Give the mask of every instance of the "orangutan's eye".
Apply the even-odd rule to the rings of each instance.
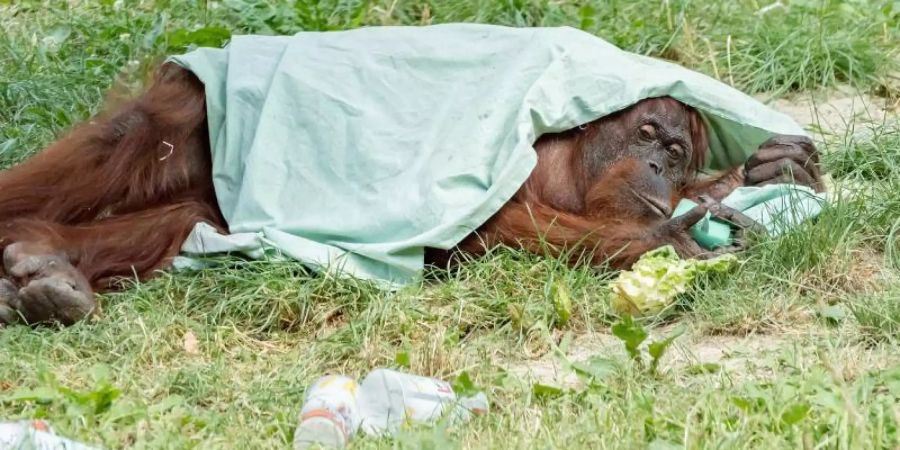
[[[639,131],[641,138],[648,140],[654,140],[657,134],[656,127],[651,124],[647,124],[640,126]]]
[[[682,156],[684,152],[683,148],[678,144],[671,144],[666,148],[667,156],[672,160],[679,160]]]

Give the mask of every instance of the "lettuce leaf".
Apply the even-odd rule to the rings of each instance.
[[[632,266],[631,270],[621,272],[616,280],[611,283],[613,309],[619,314],[629,314],[633,316],[655,314],[673,304],[677,295],[686,292],[699,273],[725,273],[737,264],[737,257],[731,253],[707,260],[681,259],[672,246],[667,245],[646,253]]]

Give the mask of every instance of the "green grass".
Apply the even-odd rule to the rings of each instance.
[[[411,428],[395,440],[359,439],[355,448],[723,448],[898,448],[900,442],[900,217],[900,126],[887,122],[866,135],[849,134],[822,144],[839,195],[817,222],[804,225],[780,238],[758,242],[733,275],[705,280],[681,300],[677,309],[643,324],[656,337],[678,322],[690,329],[653,371],[632,362],[623,347],[584,344],[607,334],[616,319],[608,305],[607,276],[586,268],[569,268],[557,261],[504,250],[397,293],[384,292],[367,283],[318,277],[288,263],[225,261],[222,267],[198,273],[170,274],[102,299],[103,315],[97,320],[61,330],[12,327],[0,330],[0,418],[47,417],[62,434],[110,448],[285,448],[289,444],[306,385],[323,373],[341,371],[360,376],[373,367],[396,366],[397,355],[409,355],[408,371],[451,379],[466,371],[491,396],[492,413],[462,427]],[[364,25],[476,21],[516,25],[569,25],[586,29],[630,50],[673,59],[751,92],[805,91],[847,83],[872,93],[897,95],[889,76],[896,68],[900,26],[900,5],[891,1],[788,1],[787,7],[756,15],[768,2],[740,1],[358,1],[286,2],[256,0],[200,1],[0,1],[0,165],[11,165],[47,144],[64,129],[96,112],[108,87],[133,92],[154,61],[195,44],[216,45],[232,33],[338,29]],[[561,374],[537,380],[562,389],[540,396],[523,369],[550,363],[562,367],[596,354],[600,358],[580,367],[574,386]],[[573,303],[568,321],[559,316],[554,299],[560,285],[567,289]],[[711,350],[738,341],[721,356]],[[195,336],[199,346],[185,345],[185,336]]]

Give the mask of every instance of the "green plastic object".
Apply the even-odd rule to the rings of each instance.
[[[707,213],[707,215],[693,226],[690,231],[693,238],[697,241],[699,245],[705,249],[711,250],[718,247],[730,245],[732,241],[731,236],[731,226],[727,223],[711,217],[711,213]],[[673,218],[682,215],[698,205],[689,199],[682,199],[677,206],[673,214]]]

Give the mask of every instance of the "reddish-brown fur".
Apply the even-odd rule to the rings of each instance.
[[[538,200],[524,201],[520,197],[505,206],[475,234],[460,244],[462,250],[476,254],[499,244],[518,246],[535,253],[549,253],[555,257],[565,251],[572,262],[585,259],[595,265],[606,264],[620,268],[629,266],[644,253],[665,244],[673,245],[681,255],[697,256],[704,251],[682,230],[665,228],[666,219],[649,211],[626,187],[653,176],[646,165],[639,161],[628,159],[614,164],[601,180],[589,189],[585,197],[586,210],[580,215],[556,209]],[[663,194],[673,204],[681,197],[667,188]]]
[[[228,227],[217,209],[212,180],[203,84],[192,74],[174,65],[164,65],[147,92],[110,115],[99,117],[71,131],[67,136],[13,169],[0,172],[0,250],[14,243],[21,244],[8,255],[6,276],[21,288],[29,281],[21,264],[16,271],[11,267],[36,252],[54,253],[47,267],[60,267],[66,260],[83,274],[94,290],[108,290],[116,277],[150,278],[155,271],[168,265],[196,222],[208,222],[223,231]],[[516,195],[487,223],[460,245],[460,250],[477,253],[498,244],[522,246],[530,251],[558,253],[566,250],[579,257],[589,255],[593,263],[608,262],[614,267],[626,267],[645,251],[664,244],[672,244],[684,256],[694,256],[702,251],[687,235],[684,227],[673,227],[662,217],[651,215],[632,198],[634,182],[652,180],[661,183],[641,160],[619,160],[620,153],[628,156],[624,138],[639,118],[651,114],[675,119],[676,128],[690,139],[683,145],[694,148],[688,159],[675,175],[667,174],[667,202],[671,208],[683,196],[706,192],[719,199],[744,181],[742,172],[730,171],[724,177],[700,182],[693,180],[706,155],[706,131],[697,112],[669,98],[645,100],[636,106],[573,130],[543,137],[536,144],[538,166]],[[62,287],[79,285],[70,275],[43,275],[68,277]],[[0,298],[0,307],[14,300]],[[619,162],[605,166],[607,160]]]
[[[203,86],[192,74],[173,66],[165,66],[147,92],[112,115],[98,118],[75,129],[62,139],[18,166],[0,173],[0,248],[15,242],[42,242],[63,253],[89,280],[95,289],[106,290],[112,277],[137,275],[142,279],[168,264],[196,222],[206,221],[224,230],[225,224],[217,208],[211,181],[211,170]]]
[[[625,190],[631,182],[650,176],[644,171],[649,168],[640,161],[629,159],[613,165],[595,184],[589,184],[581,156],[588,142],[598,136],[614,133],[616,128],[624,128],[631,120],[628,116],[638,117],[646,113],[660,109],[683,109],[687,115],[693,150],[688,167],[689,179],[682,185],[670,186],[666,194],[671,209],[684,197],[677,189],[693,189],[694,176],[704,163],[707,152],[706,130],[697,112],[668,97],[641,102],[628,110],[595,121],[580,129],[542,137],[535,145],[539,158],[538,166],[513,199],[475,233],[460,244],[459,248],[468,253],[478,254],[489,248],[502,244],[522,248],[535,253],[548,253],[554,256],[567,252],[572,262],[586,258],[595,265],[607,264],[614,268],[627,268],[645,252],[666,244],[673,245],[683,257],[696,256],[704,252],[686,233],[658,229],[664,220],[651,214]]]

